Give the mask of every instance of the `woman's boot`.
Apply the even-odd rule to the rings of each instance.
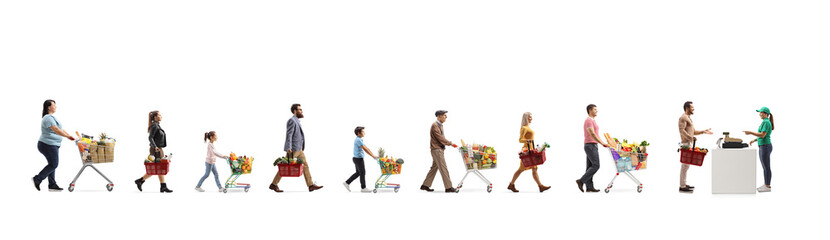
[[[135,184],[136,184],[138,189],[140,190],[138,191],[143,191],[142,188],[142,186],[145,181],[143,178],[138,178],[140,179],[135,180]]]
[[[167,188],[167,184],[165,183],[161,183],[160,192],[165,193],[172,193],[173,191]]]

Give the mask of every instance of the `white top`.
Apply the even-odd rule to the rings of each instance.
[[[213,164],[215,164],[215,158],[218,157],[223,157],[225,156],[217,152],[216,151],[214,146],[215,145],[211,142],[208,143],[207,152],[206,163]]]

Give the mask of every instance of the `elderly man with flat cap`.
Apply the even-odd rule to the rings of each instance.
[[[445,188],[445,192],[457,192],[456,188],[452,187],[452,183],[448,171],[445,160],[444,153],[446,146],[454,145],[444,137],[443,124],[447,118],[447,111],[443,110],[439,110],[434,113],[438,120],[432,124],[430,131],[430,146],[433,163],[420,189],[430,192],[435,191],[430,188],[435,177],[436,171],[440,171],[443,183]]]

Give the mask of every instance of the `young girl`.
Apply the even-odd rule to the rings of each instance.
[[[219,189],[219,192],[223,192],[224,189],[221,184],[218,175],[215,165],[215,158],[218,157],[224,158],[228,158],[228,156],[220,154],[216,152],[213,144],[217,139],[215,131],[205,132],[204,139],[205,142],[209,141],[207,148],[207,155],[205,165],[206,168],[204,176],[202,176],[197,185],[195,190],[199,192],[204,192],[204,189],[200,188],[202,184],[209,175],[212,171],[214,176],[216,184]]]

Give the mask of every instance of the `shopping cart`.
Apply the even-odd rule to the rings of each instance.
[[[92,141],[93,137],[87,135],[79,136],[75,143],[78,147],[83,165],[72,181],[69,185],[68,189],[70,192],[74,191],[76,181],[85,170],[88,167],[90,167],[103,177],[108,183],[105,188],[111,192],[114,186],[113,182],[104,175],[101,171],[96,168],[93,164],[104,163],[110,163],[114,161],[114,140],[108,141],[102,145],[99,145],[98,142],[93,143]]]
[[[487,193],[491,192],[493,187],[492,184],[479,170],[496,169],[497,155],[492,147],[482,146],[474,144],[472,145],[466,145],[459,148],[459,152],[461,153],[467,171],[465,175],[459,183],[457,187],[459,193],[465,179],[472,173],[480,178],[480,179],[487,184]]]
[[[622,173],[628,177],[637,184],[637,191],[638,193],[642,192],[643,185],[630,171],[642,170],[646,169],[646,162],[648,155],[647,153],[639,153],[631,151],[620,151],[609,147],[608,149],[611,154],[614,161],[617,173],[605,189],[605,193],[609,193],[616,178]]]
[[[250,184],[246,183],[239,183],[235,181],[243,174],[250,174],[252,170],[253,157],[246,157],[244,156],[241,158],[234,159],[230,158],[225,158],[230,166],[231,172],[231,176],[226,180],[225,185],[223,192],[227,193],[229,188],[242,188],[246,192],[248,192],[251,186]]]
[[[373,189],[373,193],[377,193],[377,189],[382,188],[392,188],[396,194],[400,188],[400,184],[392,183],[387,183],[386,180],[392,175],[396,175],[401,173],[403,163],[402,159],[394,160],[391,158],[382,157],[377,159],[377,161],[380,167],[382,174],[376,181],[375,185],[375,189]]]

